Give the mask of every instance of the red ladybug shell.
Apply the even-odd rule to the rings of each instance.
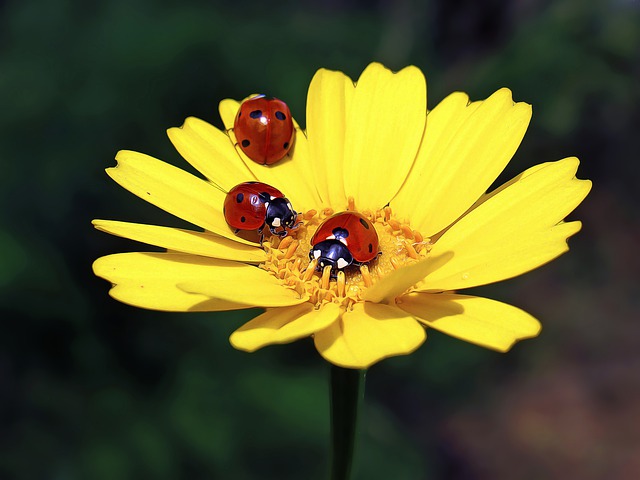
[[[291,148],[295,131],[290,111],[286,103],[276,98],[268,98],[263,95],[259,95],[246,100],[240,106],[234,125],[234,131],[239,147],[250,159],[259,164],[266,165],[274,164],[283,158]]]
[[[348,234],[344,240],[349,251],[357,263],[365,263],[374,259],[379,254],[379,241],[377,233],[372,223],[366,218],[359,213],[346,211],[336,214],[326,219],[318,228],[311,240],[313,246],[325,240],[335,238],[334,230],[338,228],[345,230]]]
[[[245,182],[234,187],[228,192],[224,202],[224,214],[226,222],[233,228],[243,230],[257,230],[265,223],[266,207],[260,194],[264,192],[273,197],[285,197],[280,191],[269,185],[259,182]]]

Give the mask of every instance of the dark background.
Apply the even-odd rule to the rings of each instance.
[[[526,138],[501,181],[537,163],[578,155],[582,161],[578,177],[595,180],[592,193],[570,218],[583,220],[583,231],[571,240],[571,253],[521,278],[477,290],[482,294],[517,305],[540,318],[544,327],[539,339],[522,342],[505,356],[431,332],[428,342],[412,356],[386,360],[369,370],[356,477],[360,479],[640,479],[640,325],[638,188],[640,104],[640,2],[636,0],[487,1],[457,0],[234,2],[122,0],[95,3],[66,0],[0,1],[0,178],[2,201],[0,233],[0,478],[5,479],[324,479],[328,464],[328,368],[308,340],[248,354],[232,350],[227,335],[257,312],[174,314],[133,309],[109,298],[107,283],[91,274],[91,261],[105,254],[149,248],[92,230],[90,219],[105,218],[178,226],[177,220],[136,198],[110,181],[104,172],[119,149],[134,149],[185,167],[164,133],[192,114],[221,127],[216,107],[220,99],[262,91],[286,99],[299,122],[304,125],[306,88],[319,67],[341,70],[355,79],[370,61],[378,60],[395,70],[414,63],[427,74],[430,109],[452,91],[463,90],[481,100],[502,86],[511,87],[515,99],[533,104],[534,116]]]

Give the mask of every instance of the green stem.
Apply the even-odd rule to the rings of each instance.
[[[331,444],[332,453],[331,480],[349,480],[352,466],[357,427],[358,411],[364,397],[365,370],[347,369],[331,365]]]

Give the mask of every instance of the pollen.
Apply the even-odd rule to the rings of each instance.
[[[267,255],[267,260],[259,266],[268,271],[283,282],[285,286],[309,297],[309,301],[319,308],[324,304],[331,302],[339,304],[348,310],[355,303],[363,301],[364,292],[382,278],[393,271],[426,258],[431,248],[431,242],[418,231],[411,229],[409,222],[395,217],[391,208],[387,206],[377,211],[364,210],[359,212],[372,222],[379,238],[380,255],[369,263],[358,266],[351,266],[332,275],[331,268],[318,269],[317,259],[310,260],[309,253],[312,246],[310,242],[315,232],[324,220],[335,213],[331,208],[305,211],[298,216],[300,224],[285,237],[271,236],[262,243]],[[355,201],[350,197],[345,210],[357,212]]]

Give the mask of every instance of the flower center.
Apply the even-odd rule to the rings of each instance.
[[[274,235],[264,241],[263,246],[269,258],[259,266],[282,280],[284,285],[295,290],[301,295],[307,294],[312,302],[318,307],[327,302],[334,302],[349,308],[356,302],[362,301],[364,291],[392,271],[425,258],[431,249],[430,240],[411,228],[408,222],[397,220],[389,206],[374,212],[367,210],[359,212],[372,222],[378,235],[381,255],[367,264],[360,266],[352,266],[338,272],[336,278],[331,278],[331,267],[326,267],[321,271],[317,271],[317,261],[310,262],[309,255],[312,246],[310,242],[315,232],[323,221],[335,212],[331,209],[325,209],[320,212],[310,210],[299,215],[300,225],[283,238]],[[353,199],[349,198],[348,211],[357,211]]]

